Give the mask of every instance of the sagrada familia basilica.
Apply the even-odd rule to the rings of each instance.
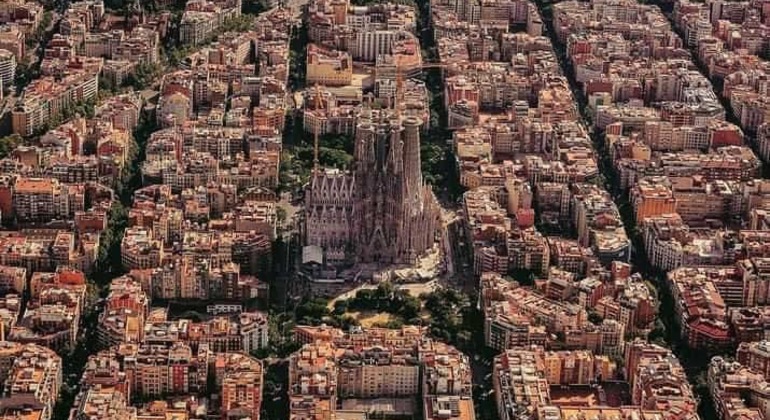
[[[440,225],[440,208],[431,188],[422,181],[420,146],[420,128],[423,122],[416,116],[401,116],[387,109],[377,112],[371,110],[358,118],[355,134],[354,158],[351,171],[315,170],[306,189],[305,245],[322,247],[327,263],[343,262],[395,264],[411,264],[434,245],[436,233]]]

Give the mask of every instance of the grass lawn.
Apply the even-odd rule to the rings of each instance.
[[[383,312],[374,312],[368,311],[360,312],[356,311],[354,312],[346,312],[345,315],[350,316],[357,320],[361,325],[363,327],[371,327],[378,324],[384,325],[390,321],[396,319],[393,315]]]

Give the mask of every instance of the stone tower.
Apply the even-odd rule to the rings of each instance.
[[[420,142],[419,129],[421,122],[418,118],[408,117],[401,120],[392,117],[384,122],[361,118],[356,130],[354,178],[355,177],[356,198],[353,211],[357,258],[361,262],[413,263],[416,258],[433,245],[438,207],[432,192],[423,185],[420,164]]]

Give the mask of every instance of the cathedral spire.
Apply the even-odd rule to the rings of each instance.
[[[317,177],[319,168],[319,146],[320,118],[316,119],[316,123],[314,131],[314,151],[313,170],[312,174],[314,179]],[[316,111],[322,111],[324,108],[320,91],[320,88],[317,84],[315,87],[315,103]]]
[[[420,128],[422,124],[421,120],[415,117],[406,117],[400,122],[403,126],[402,138],[403,142],[403,164],[406,190],[404,198],[410,201],[418,197],[422,188],[421,160],[420,151]]]

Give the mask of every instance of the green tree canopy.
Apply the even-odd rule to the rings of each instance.
[[[4,158],[8,156],[15,148],[23,143],[23,140],[21,136],[17,134],[13,134],[8,136],[0,138],[0,158]]]

